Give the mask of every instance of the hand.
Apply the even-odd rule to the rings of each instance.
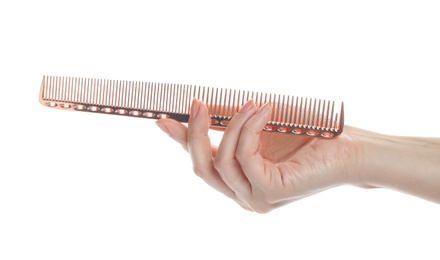
[[[346,128],[344,133],[334,139],[322,139],[261,131],[270,119],[271,109],[268,103],[258,109],[252,100],[245,104],[229,123],[218,148],[211,144],[208,134],[210,126],[210,120],[207,107],[195,98],[192,103],[188,127],[176,121],[169,119],[162,119],[157,122],[158,126],[188,151],[192,159],[194,172],[211,186],[235,201],[245,209],[261,213],[266,213],[273,209],[326,189],[340,185],[355,182],[349,173],[353,172],[357,165],[358,154],[346,132],[351,130]]]

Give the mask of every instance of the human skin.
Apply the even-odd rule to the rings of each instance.
[[[210,120],[207,107],[195,98],[192,103],[188,127],[171,119],[161,119],[157,121],[159,127],[189,152],[194,172],[208,184],[236,202],[245,209],[261,213],[266,213],[276,208],[324,190],[342,185],[351,185],[367,188],[388,188],[411,194],[440,204],[440,138],[427,138],[403,137],[384,135],[348,126],[344,126],[344,132],[335,139],[325,139],[267,132],[262,130],[270,118],[271,108],[268,103],[259,108],[250,99],[232,119],[226,128],[219,146],[212,145],[209,138]]]

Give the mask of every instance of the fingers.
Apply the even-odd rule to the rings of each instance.
[[[193,163],[194,172],[211,186],[223,193],[228,197],[235,198],[235,194],[223,181],[214,168],[212,159],[217,153],[217,147],[211,144],[208,136],[209,118],[206,106],[194,99],[192,106],[189,123],[189,127],[186,126],[172,119],[161,119],[155,122],[160,129],[169,135],[172,139],[181,144],[184,149],[190,153]]]
[[[235,198],[235,194],[223,181],[214,167],[212,155],[212,150],[210,140],[208,135],[209,125],[210,127],[209,121],[210,119],[206,105],[195,99],[192,102],[188,128],[188,133],[187,138],[188,148],[193,164],[193,169],[195,173],[211,186],[231,198]]]
[[[214,161],[214,165],[224,181],[237,195],[248,197],[251,192],[251,186],[246,176],[243,172],[240,165],[235,156],[240,135],[243,126],[246,122],[257,110],[254,100],[248,101],[232,119],[229,123],[226,129],[218,149],[218,151]]]
[[[269,104],[267,103],[260,108],[243,126],[238,143],[236,151],[236,155],[237,159],[240,164],[242,169],[252,186],[257,185],[257,186],[265,181],[264,177],[266,168],[264,159],[259,152],[259,138],[260,134],[269,120],[270,120],[271,108]]]
[[[168,119],[162,119],[157,122],[158,126],[172,138],[183,146],[189,153],[192,159],[194,172],[211,186],[234,200],[243,207],[249,210],[255,210],[263,213],[267,207],[262,204],[258,194],[253,194],[253,187],[264,182],[265,161],[259,153],[259,135],[269,120],[272,108],[267,104],[258,110],[253,101],[249,101],[230,121],[217,150],[211,143],[208,134],[210,127],[210,119],[207,106],[194,98],[191,107],[188,128],[176,121]]]
[[[188,144],[187,137],[188,129],[186,126],[179,122],[173,119],[159,119],[156,123],[162,131],[164,131],[171,138],[177,142],[188,152]],[[215,157],[216,156],[218,147],[215,145],[211,145],[212,152],[212,156]]]
[[[156,123],[161,130],[168,134],[171,138],[177,142],[182,145],[183,148],[187,151],[188,151],[187,135],[188,130],[186,126],[172,119],[161,119],[157,121],[156,122]]]

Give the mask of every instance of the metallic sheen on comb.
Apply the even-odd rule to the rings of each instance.
[[[194,97],[206,104],[210,114],[212,126],[226,127],[231,119],[249,99],[253,99],[258,108],[269,101],[273,108],[271,119],[263,130],[268,131],[325,138],[332,138],[342,133],[344,122],[344,110],[343,103],[337,104],[333,101],[264,93],[259,92],[178,84],[158,83],[84,78],[49,76],[43,76],[39,100],[41,104],[48,107],[66,110],[81,111],[155,119],[166,118],[171,118],[181,122],[188,122],[191,102]]]

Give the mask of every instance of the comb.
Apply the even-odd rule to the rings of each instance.
[[[271,118],[264,129],[266,131],[325,138],[333,138],[342,133],[344,122],[344,108],[342,102],[337,104],[333,101],[259,92],[220,88],[193,86],[193,85],[127,81],[70,77],[44,76],[42,82],[39,99],[41,104],[47,107],[64,110],[79,111],[155,119],[171,118],[181,122],[188,122],[191,102],[194,97],[207,105],[211,120],[211,126],[226,127],[231,119],[248,100],[253,99],[258,108],[268,102],[273,106]]]

